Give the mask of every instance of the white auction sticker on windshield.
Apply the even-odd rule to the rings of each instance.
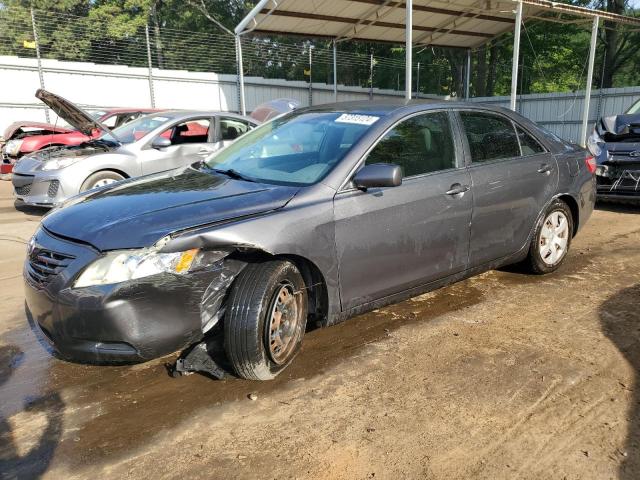
[[[355,114],[343,114],[334,121],[337,123],[346,123],[364,125],[371,125],[378,121],[380,117],[367,115]]]
[[[167,117],[154,117],[153,120],[161,122],[165,122],[166,121],[170,119]]]

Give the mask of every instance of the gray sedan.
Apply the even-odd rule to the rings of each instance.
[[[76,194],[128,178],[170,170],[202,160],[231,143],[238,137],[255,126],[257,122],[251,119],[233,114],[213,111],[165,111],[145,116],[110,131],[87,113],[63,98],[40,89],[36,95],[61,117],[81,132],[88,134],[98,129],[104,132],[101,137],[73,147],[51,147],[24,157],[15,164],[12,180],[18,203],[34,206],[51,207]]]
[[[207,353],[221,345],[210,339],[223,334],[225,353],[235,374],[248,379],[271,379],[289,365],[300,349],[307,323],[326,327],[352,316],[459,280],[491,268],[522,262],[531,273],[544,274],[555,271],[567,257],[573,236],[586,224],[595,204],[594,160],[583,150],[566,143],[513,112],[474,104],[432,102],[415,104],[362,102],[305,108],[267,122],[203,162],[182,169],[123,182],[85,193],[45,217],[32,240],[24,271],[28,312],[62,357],[89,362],[145,361],[195,344],[177,364],[177,371],[204,370],[219,377],[222,373]]]

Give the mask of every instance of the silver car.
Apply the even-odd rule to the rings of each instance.
[[[142,117],[111,131],[86,112],[63,98],[40,89],[36,95],[62,118],[75,128],[88,135],[98,129],[105,132],[99,137],[74,147],[52,147],[24,157],[15,164],[12,180],[18,204],[45,207],[54,207],[75,194],[128,178],[170,170],[202,160],[232,142],[257,124],[255,120],[230,113],[211,111],[164,111]]]

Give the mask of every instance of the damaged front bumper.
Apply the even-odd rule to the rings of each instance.
[[[228,288],[247,263],[228,257],[199,271],[179,276],[165,273],[117,284],[70,288],[79,272],[99,255],[91,247],[56,238],[40,228],[35,238],[33,252],[25,263],[24,272],[26,308],[34,326],[40,331],[61,357],[69,360],[90,363],[124,363],[145,361],[181,350],[203,339],[204,335],[219,321],[224,311],[224,302]],[[34,275],[34,268],[39,268],[36,262],[45,257],[54,259],[61,267],[56,267],[57,272],[42,279],[43,275]]]
[[[597,197],[602,200],[611,199],[627,199],[640,200],[640,166],[610,165],[603,164],[598,166],[596,173],[597,191]]]

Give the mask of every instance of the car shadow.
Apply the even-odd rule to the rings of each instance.
[[[29,415],[43,415],[45,419],[41,435],[32,447],[25,453],[21,453],[12,426],[4,415],[0,412],[0,478],[5,479],[38,478],[45,473],[52,459],[57,446],[60,442],[63,431],[63,425],[62,414],[64,410],[64,404],[57,392],[26,400],[22,410]],[[22,361],[25,354],[17,346],[9,345],[0,345],[0,387],[7,383]]]
[[[640,308],[640,283],[629,288],[623,289],[607,299],[599,308],[599,316],[602,332],[611,340],[634,370],[634,388],[629,409],[626,416],[628,424],[626,443],[619,453],[623,459],[619,469],[619,480],[635,480],[640,478],[640,386],[638,385],[640,368]]]
[[[595,210],[620,213],[640,214],[640,196],[638,202],[634,204],[635,203],[624,203],[608,202],[598,201],[595,206]]]
[[[27,205],[17,200],[14,203],[14,208],[18,211],[25,214],[30,216],[41,217],[45,215],[50,209],[46,208]]]

